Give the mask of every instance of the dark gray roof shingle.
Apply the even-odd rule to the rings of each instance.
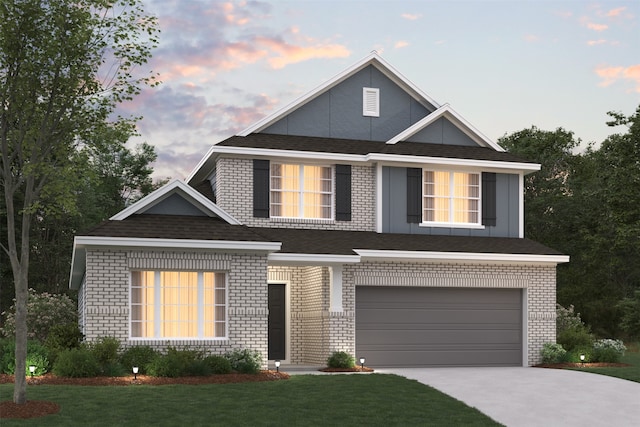
[[[402,155],[449,158],[526,163],[534,163],[505,152],[496,151],[490,148],[452,145],[410,142],[401,142],[394,144],[386,144],[386,142],[301,136],[255,133],[245,137],[233,136],[217,144],[223,146],[283,150],[364,155],[372,153]]]

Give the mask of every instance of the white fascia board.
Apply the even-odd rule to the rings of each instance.
[[[468,262],[496,262],[519,263],[550,264],[557,264],[569,262],[570,257],[566,255],[553,255],[519,254],[487,253],[443,252],[413,251],[375,250],[360,249],[353,250],[362,257],[362,259],[398,261],[402,260],[407,261],[445,261]]]
[[[221,154],[231,154],[248,156],[253,157],[259,156],[266,157],[294,158],[298,159],[317,160],[342,161],[351,162],[367,162],[367,155],[360,155],[336,153],[287,150],[256,148],[222,146],[215,148],[215,152]]]
[[[137,202],[126,208],[110,218],[110,220],[123,220],[134,214],[143,212],[171,194],[181,190],[191,202],[195,202],[198,208],[209,216],[216,216],[224,220],[231,225],[240,225],[241,223],[236,219],[192,187],[180,180],[174,179],[169,183],[146,196]]]
[[[237,134],[239,136],[246,136],[252,133],[259,132],[296,109],[304,105],[359,71],[369,65],[373,65],[380,71],[388,77],[405,88],[407,90],[414,93],[416,97],[421,98],[438,108],[439,104],[423,92],[407,79],[393,67],[385,61],[374,51],[348,68],[344,70],[307,93],[299,97],[282,108],[267,116]]]
[[[195,178],[201,175],[201,169],[205,168],[208,169],[203,172],[208,175],[210,169],[213,169],[214,164],[212,164],[215,159],[213,158],[214,152],[215,143],[200,160],[185,180],[186,183],[190,183]]]
[[[319,254],[313,254],[277,253],[270,253],[268,256],[268,263],[271,265],[328,265],[351,264],[360,262],[360,256],[354,255]]]
[[[335,153],[268,149],[224,146],[215,148],[217,153],[251,156],[290,158],[310,160],[318,160],[337,161],[355,163],[382,162],[390,164],[397,163],[426,164],[424,163],[449,166],[470,167],[486,169],[493,169],[503,171],[513,171],[517,173],[524,171],[534,172],[540,170],[540,164],[495,161],[438,157],[415,156],[377,153],[362,155]]]
[[[400,133],[386,142],[389,144],[394,144],[406,140],[437,120],[442,117],[450,119],[455,126],[471,138],[482,143],[482,144],[500,152],[507,151],[499,145],[488,138],[447,104],[445,104],[433,112]]]
[[[264,242],[242,241],[208,240],[170,239],[142,238],[126,237],[128,238],[116,237],[92,236],[76,236],[75,241],[75,247],[123,247],[130,248],[134,247],[147,248],[170,248],[224,250],[253,251],[277,251],[281,249],[282,242]]]
[[[86,249],[82,247],[78,247],[76,243],[77,241],[77,236],[74,239],[74,246],[72,256],[72,263],[70,271],[69,284],[69,289],[79,289],[80,285],[81,285],[85,275],[86,269]]]
[[[366,156],[369,161],[389,163],[398,163],[429,164],[473,168],[480,168],[484,170],[494,169],[504,171],[504,170],[518,172],[525,171],[534,172],[540,170],[541,164],[484,160],[440,157],[433,157],[372,153]]]

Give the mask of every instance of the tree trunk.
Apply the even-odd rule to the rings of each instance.
[[[13,402],[17,404],[23,404],[27,402],[26,391],[26,367],[27,345],[27,313],[28,283],[26,269],[20,268],[19,274],[14,275],[16,303],[15,304],[16,309],[15,318],[15,338],[16,342],[15,349],[15,376]]]

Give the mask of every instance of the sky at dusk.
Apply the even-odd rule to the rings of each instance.
[[[356,1],[247,1],[145,0],[147,10],[158,17],[161,30],[160,44],[148,66],[160,75],[161,86],[145,90],[135,100],[120,107],[119,113],[144,116],[138,127],[141,134],[130,143],[146,142],[156,147],[155,177],[185,178],[210,146],[240,131],[356,63],[374,50],[409,80],[440,104],[448,104],[494,142],[501,136],[533,126],[549,131],[561,127],[572,132],[585,143],[602,141],[609,135],[626,129],[608,127],[606,111],[618,111],[630,116],[640,104],[640,0],[564,1],[540,0]]]

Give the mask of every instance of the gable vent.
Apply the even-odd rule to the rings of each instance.
[[[380,114],[379,109],[379,88],[373,88],[363,87],[363,116],[379,117]]]

